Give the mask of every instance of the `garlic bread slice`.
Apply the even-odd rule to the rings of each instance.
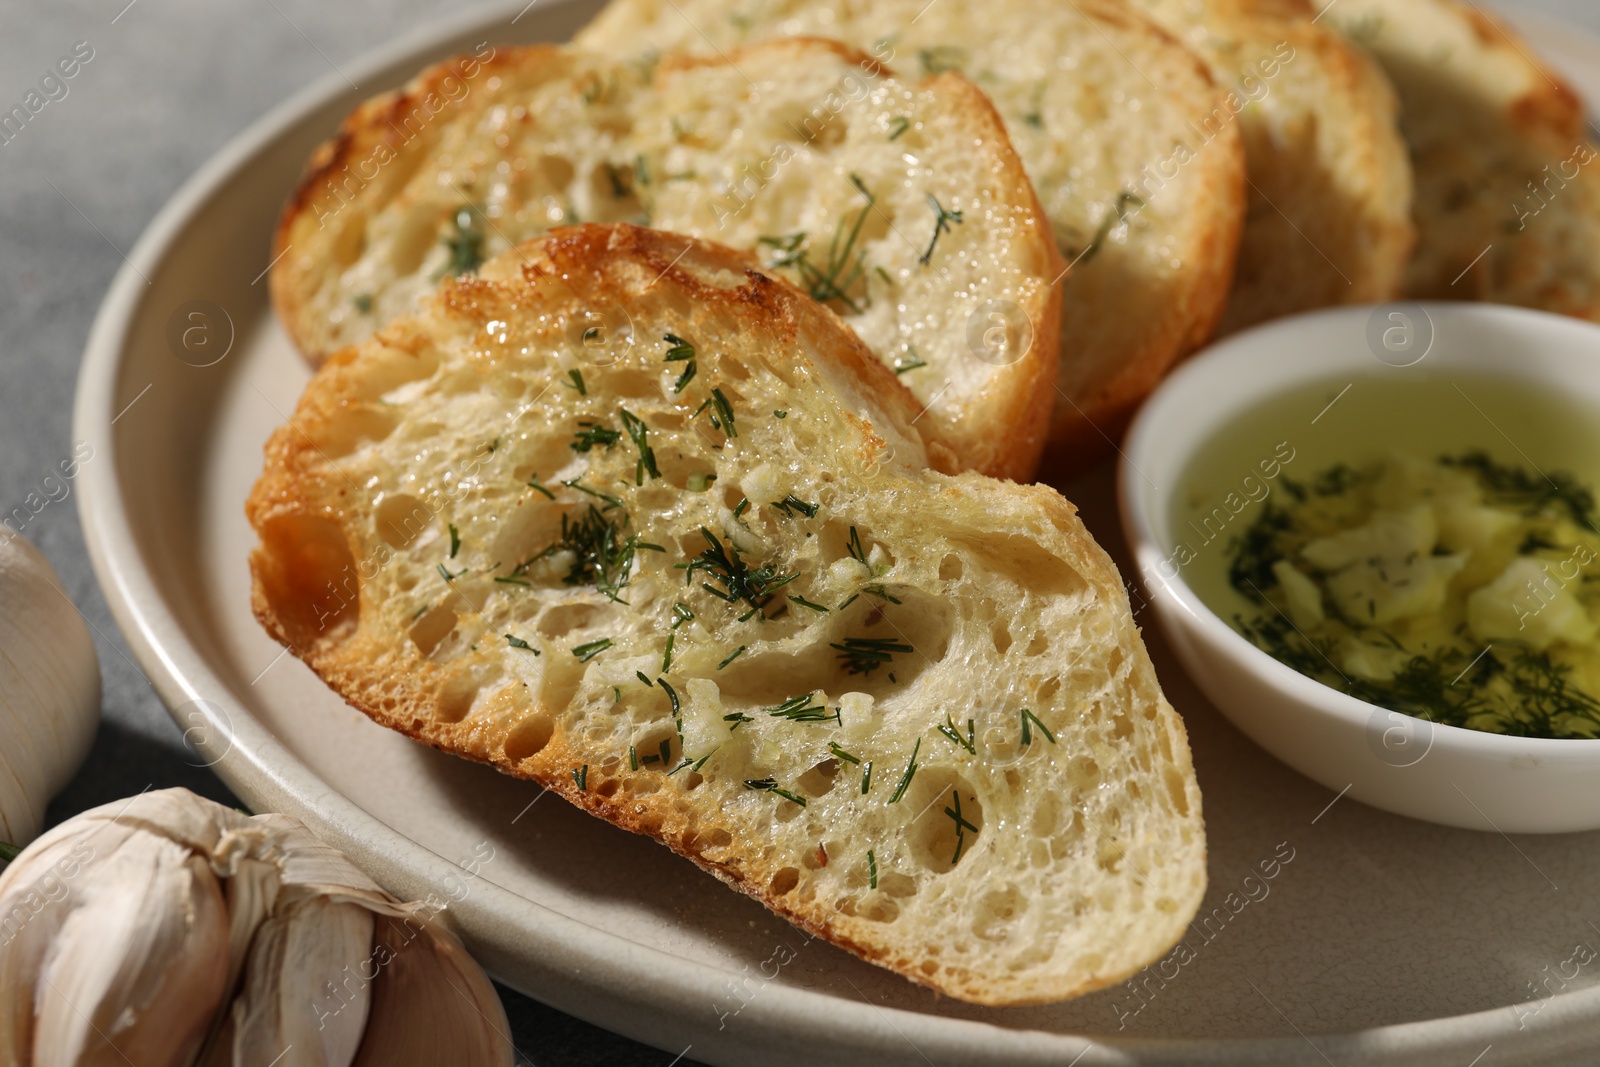
[[[1336,32],[1313,21],[1312,8],[1302,0],[1134,0],[1210,63],[1216,80],[1229,91],[1212,122],[1239,124],[1244,134],[1250,197],[1234,286],[1219,332],[1229,333],[1277,317],[1326,306],[1386,301],[1400,295],[1416,237],[1411,219],[1412,179],[1408,155],[1397,125],[1398,103],[1386,78],[1371,58]]]
[[[1131,413],[1176,361],[1209,339],[1228,298],[1245,203],[1243,146],[1238,124],[1205,125],[1223,96],[1203,61],[1122,0],[1011,0],[1000,6],[922,0],[614,0],[574,41],[599,54],[649,57],[680,51],[714,54],[743,42],[777,35],[818,34],[840,38],[905,71],[962,73],[990,95],[1037,190],[1071,272],[1065,284],[1049,464],[1058,473],[1108,453]]]
[[[655,838],[792,921],[864,958],[953,996],[989,1005],[1052,1001],[1110,985],[1157,957],[1181,935],[1206,885],[1201,805],[1181,720],[1163,698],[1113,564],[1054,490],[929,470],[915,424],[921,407],[840,321],[801,291],[723,247],[636,227],[583,225],[513,249],[326,363],[266,450],[266,468],[247,505],[261,544],[252,553],[255,610],[266,628],[366,715],[413,738],[537,782],[606,821]]]
[[[1401,103],[1401,128],[1410,149],[1417,185],[1415,213],[1420,238],[1405,289],[1413,298],[1475,300],[1513,304],[1600,320],[1600,153],[1586,128],[1580,99],[1564,78],[1537,60],[1526,41],[1477,5],[1449,0],[1342,0],[1323,7],[1323,20],[1370,50],[1396,85]]]
[[[1061,262],[1035,193],[984,93],[955,73],[902,83],[871,57],[831,41],[789,39],[702,60],[634,65],[550,47],[502,48],[467,80],[465,57],[424,70],[406,90],[362,105],[314,161],[280,226],[272,287],[282,317],[303,350],[318,360],[410,309],[444,276],[471,272],[478,261],[565,222],[630,221],[746,249],[843,316],[927,407],[922,423],[954,448],[954,467],[1030,480],[1047,432],[1057,348]],[[420,100],[441,99],[449,83],[457,100],[412,135],[395,122]],[[350,162],[390,156],[359,188],[348,179]]]

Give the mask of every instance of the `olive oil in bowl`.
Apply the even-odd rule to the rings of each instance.
[[[1488,375],[1411,373],[1346,377],[1280,394],[1250,410],[1205,445],[1188,465],[1174,498],[1169,562],[1207,605],[1257,646],[1303,674],[1372,704],[1450,725],[1524,736],[1589,739],[1600,735],[1600,530],[1592,488],[1600,482],[1600,429],[1589,411],[1547,390]]]

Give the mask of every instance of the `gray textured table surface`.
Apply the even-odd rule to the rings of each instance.
[[[269,0],[264,4],[147,0],[34,4],[0,1],[0,101],[9,109],[74,42],[87,40],[96,52],[63,99],[49,103],[18,138],[0,146],[0,501],[0,514],[22,501],[70,449],[71,409],[79,356],[96,308],[127,250],[162,204],[190,174],[248,123],[340,62],[459,6],[440,0],[359,0],[337,4],[306,0]],[[70,594],[95,628],[104,678],[104,722],[88,764],[51,809],[53,820],[149,787],[181,785],[223,801],[233,799],[211,772],[190,767],[178,732],[131,661],[90,570],[75,508],[64,502],[42,511],[25,531],[57,567]],[[613,1035],[507,991],[505,997],[523,1063],[625,1067],[673,1063],[673,1057]],[[1503,5],[1560,16],[1600,32],[1600,7],[1591,0],[1523,0]]]

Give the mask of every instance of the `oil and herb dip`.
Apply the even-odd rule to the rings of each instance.
[[[1500,379],[1454,375],[1394,377],[1334,381],[1274,399],[1236,422],[1192,462],[1176,498],[1174,539],[1195,546],[1183,577],[1208,605],[1260,648],[1309,677],[1376,705],[1450,725],[1523,736],[1600,738],[1600,520],[1594,496],[1600,444],[1594,417],[1560,396]],[[1259,494],[1229,498],[1241,471],[1259,470],[1257,454],[1281,458],[1291,456]]]

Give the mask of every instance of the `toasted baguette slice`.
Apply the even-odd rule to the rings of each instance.
[[[1047,433],[1057,355],[1061,262],[1035,194],[988,99],[960,75],[944,74],[914,86],[896,81],[872,58],[832,41],[792,40],[761,45],[723,57],[661,64],[648,79],[637,66],[544,47],[500,50],[471,81],[473,88],[408,141],[400,141],[392,117],[460,79],[464,57],[426,70],[401,94],[366,103],[347,121],[340,138],[320,151],[283,219],[272,287],[285,322],[304,349],[318,360],[413,306],[443,272],[469,267],[456,218],[467,205],[468,239],[492,255],[565,219],[634,221],[751,250],[840,312],[929,409],[923,422],[955,451],[955,467],[1029,481]],[[340,207],[348,162],[372,157],[383,146],[395,157]]]
[[[1060,369],[1048,463],[1055,471],[1080,466],[1108,450],[1134,409],[1176,361],[1209,338],[1227,300],[1245,203],[1243,147],[1237,122],[1212,130],[1204,125],[1222,96],[1204,63],[1145,16],[1114,0],[1009,0],[998,8],[981,4],[895,0],[615,0],[574,41],[601,54],[651,56],[654,52],[727,50],[741,41],[783,34],[817,33],[841,38],[901,67],[931,71],[959,69],[991,95],[1038,190],[1064,256],[1073,266],[1064,294]]]
[[[913,399],[839,320],[791,285],[747,269],[741,254],[646,229],[589,225],[556,231],[447,284],[420,312],[331,357],[266,451],[266,470],[249,499],[255,610],[266,628],[372,719],[428,743],[538,782],[599,817],[657,839],[809,931],[950,996],[991,1004],[1051,1001],[1113,984],[1179,938],[1201,897],[1206,876],[1200,802],[1181,721],[1162,697],[1113,565],[1054,490],[925,470]],[[581,342],[595,309],[632,328],[589,350]],[[684,361],[668,361],[667,333],[694,349],[695,377],[675,392]]]
[[[1135,0],[1140,5],[1209,60],[1218,82],[1232,91],[1212,123],[1239,122],[1244,133],[1250,196],[1233,293],[1219,329],[1222,334],[1295,312],[1339,304],[1378,302],[1399,296],[1416,237],[1411,219],[1412,179],[1408,153],[1397,127],[1398,106],[1393,90],[1375,62],[1336,32],[1312,21],[1312,8],[1301,0]]]
[[[1600,320],[1600,152],[1587,136],[1580,99],[1563,78],[1538,61],[1527,43],[1476,5],[1444,0],[1344,0],[1324,9],[1324,19],[1370,49],[1398,88],[1402,106],[1401,122],[1417,175],[1416,218],[1420,235],[1406,290],[1418,299],[1471,299],[1520,305]]]

